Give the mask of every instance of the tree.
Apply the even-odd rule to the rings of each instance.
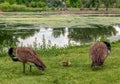
[[[4,1],[5,0],[0,0],[0,3],[3,3]]]
[[[106,11],[108,11],[108,8],[112,5],[118,2],[116,1],[118,0],[102,0],[106,8]]]
[[[57,10],[62,10],[62,8],[63,4],[61,3],[63,3],[62,0],[58,0],[57,3]]]
[[[90,0],[90,3],[89,10],[92,10],[92,4],[93,0]]]
[[[87,0],[82,0],[82,5],[80,9],[80,10],[84,10],[84,7]]]
[[[7,2],[11,4],[17,3],[16,2],[16,0],[6,0],[6,2]]]
[[[97,5],[95,10],[99,10],[100,4],[100,0],[97,0]]]

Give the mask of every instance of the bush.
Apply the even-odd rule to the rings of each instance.
[[[47,5],[43,2],[39,1],[37,4],[37,7],[45,7]]]
[[[25,11],[26,10],[26,6],[22,5],[13,4],[12,6],[11,4],[11,11]]]
[[[5,3],[0,4],[0,9],[3,11],[8,11],[9,10],[11,6],[8,2],[3,2]]]
[[[15,4],[11,5],[7,2],[3,2],[5,3],[0,4],[0,10],[5,12],[18,11],[25,11],[27,9],[26,6],[22,5],[19,5]]]
[[[51,10],[55,10],[55,7],[51,7]]]
[[[36,7],[36,2],[31,2],[30,5],[31,3],[31,7]]]
[[[45,3],[40,1],[38,2],[34,2],[33,0],[30,4],[31,7],[35,8],[35,7],[39,8],[40,7],[41,8],[46,6],[46,4]]]
[[[46,7],[42,7],[42,11],[45,11],[49,9]]]
[[[46,10],[46,6],[45,8],[44,5],[42,5],[44,4],[40,5],[44,7],[39,8],[30,8],[32,7],[28,8],[24,5],[12,4],[13,5],[9,4],[11,3],[5,2],[1,4],[0,5],[0,10],[4,12],[10,12],[15,11],[20,12],[18,11],[28,12],[32,12],[30,11],[34,12],[38,12],[39,10],[39,12],[43,10]],[[33,1],[31,5],[35,7],[35,3],[34,5]]]

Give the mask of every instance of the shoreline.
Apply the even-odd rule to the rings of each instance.
[[[81,11],[71,10],[73,11],[41,11],[42,14],[120,14],[120,10],[118,11],[119,10],[115,11],[117,10],[111,10],[107,11],[103,10],[95,11],[91,11],[87,10]]]
[[[120,10],[108,10],[110,11],[100,10],[96,11],[92,10],[93,11],[87,10],[82,11],[84,10],[81,11],[75,10],[59,11],[55,10],[56,11],[45,11],[31,12],[33,11],[29,12],[20,12],[16,11],[10,12],[6,12],[0,11],[0,14],[5,13],[17,13],[15,14],[20,13],[32,13],[45,14],[106,14],[104,15],[108,14],[111,14],[116,15],[120,14]]]

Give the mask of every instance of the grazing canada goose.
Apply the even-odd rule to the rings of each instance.
[[[91,67],[100,66],[102,66],[106,58],[110,52],[111,51],[111,47],[110,43],[106,42],[99,42],[95,43],[95,44],[91,46],[89,53],[92,60],[92,62]]]
[[[38,69],[43,70],[46,68],[46,67],[39,56],[38,55],[33,49],[26,47],[17,47],[15,48],[10,48],[8,51],[9,56],[10,56],[13,61],[19,61],[23,63],[23,73],[25,73],[25,63],[29,63],[30,65],[30,72],[32,67],[31,65],[35,65]],[[16,56],[14,56],[15,53]]]

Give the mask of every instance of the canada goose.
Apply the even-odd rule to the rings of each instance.
[[[106,58],[110,52],[111,51],[111,47],[110,43],[106,42],[99,42],[95,43],[95,44],[91,46],[89,53],[92,60],[92,62],[91,67],[100,66],[102,66]]]
[[[13,61],[19,61],[23,63],[23,73],[25,73],[25,63],[29,63],[30,65],[30,72],[32,67],[31,65],[35,65],[38,69],[43,70],[46,68],[46,67],[39,56],[38,55],[34,50],[28,47],[19,47],[13,48],[11,47],[8,51],[9,56],[10,56]],[[14,56],[15,53],[16,56]]]

